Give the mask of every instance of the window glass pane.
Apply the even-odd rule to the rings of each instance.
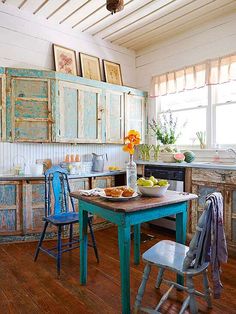
[[[160,97],[161,107],[161,111],[165,111],[169,109],[173,110],[177,110],[181,109],[190,108],[201,106],[207,106],[207,88],[206,87],[192,90],[187,90],[183,92],[176,93],[163,96]]]
[[[180,132],[181,130],[181,134],[176,144],[181,145],[199,145],[199,141],[197,139],[196,132],[200,131],[205,132],[206,132],[206,111],[205,107],[200,109],[196,109],[184,111],[175,112],[174,115],[178,120],[178,127]]]
[[[212,89],[213,93],[213,103],[224,103],[230,101],[236,101],[236,81],[232,81],[230,82],[213,86]]]
[[[236,125],[235,121],[236,113],[236,103],[232,104],[224,105],[220,106],[216,106],[216,143],[219,144],[236,144]]]

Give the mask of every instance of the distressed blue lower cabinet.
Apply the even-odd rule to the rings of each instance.
[[[129,130],[134,129],[140,132],[142,142],[145,142],[145,136],[146,132],[145,130],[146,126],[145,121],[146,123],[146,113],[145,115],[146,109],[146,98],[147,97],[138,95],[130,94],[126,94],[125,99],[125,133],[127,134]]]
[[[8,89],[7,98],[7,138],[14,141],[27,142],[51,142],[51,135],[52,113],[50,95],[50,79],[40,78],[16,77],[7,76],[7,91]]]
[[[21,185],[20,181],[0,181],[0,235],[18,235],[22,233],[22,218],[21,197]]]

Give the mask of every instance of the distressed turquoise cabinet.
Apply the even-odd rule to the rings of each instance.
[[[14,141],[23,142],[51,142],[51,131],[52,115],[50,95],[50,80],[43,78],[12,77],[11,76],[7,78],[7,84],[9,93],[7,97],[8,101],[8,131],[8,138]]]
[[[18,235],[22,233],[22,224],[21,205],[20,200],[21,202],[21,185],[20,181],[1,181],[0,184],[0,235]]]
[[[0,69],[0,140],[5,140],[5,131],[6,113],[5,115],[6,111],[6,81],[4,71],[1,67]]]
[[[146,104],[146,100],[145,96],[136,95],[132,94],[126,94],[125,101],[125,132],[126,134],[129,130],[134,129],[140,132],[141,138],[144,143],[145,139],[145,119],[146,121],[145,114],[146,110],[145,109]]]
[[[6,76],[6,88],[0,89],[0,95],[1,99],[0,108],[0,136],[4,140],[22,142],[53,142],[76,143],[111,143],[122,144],[124,140],[124,132],[133,128],[137,129],[144,135],[145,114],[144,116],[146,93],[133,88],[115,85],[51,71],[44,71],[29,69],[22,69],[6,68],[1,71],[0,67],[0,86],[5,86],[5,74]]]
[[[106,114],[105,126],[106,128],[106,143],[112,143],[123,144],[124,142],[124,124],[125,126],[124,119],[124,95],[126,95],[122,92],[109,90],[106,93],[105,97],[106,101],[106,110],[105,108]]]
[[[59,106],[57,120],[56,140],[60,142],[85,143],[102,143],[102,113],[103,109],[101,103],[102,90],[101,89],[64,81],[59,81]]]

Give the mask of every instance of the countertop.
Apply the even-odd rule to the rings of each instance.
[[[158,162],[153,161],[149,161],[137,160],[138,161],[134,161],[139,165],[154,165],[162,167],[171,167],[190,168],[200,168],[213,169],[232,170],[236,170],[236,163],[227,163],[222,162],[218,163],[210,162],[196,162],[188,163],[184,162],[180,163],[176,162],[177,163],[169,163],[157,161]]]
[[[68,178],[71,179],[85,178],[94,177],[111,176],[115,175],[124,174],[125,172],[125,170],[120,170],[122,171],[111,171],[97,172],[93,172],[89,173],[81,174],[68,175]],[[42,180],[44,179],[44,175],[36,176],[34,176],[30,174],[23,175],[5,174],[0,174],[0,181],[22,180]]]

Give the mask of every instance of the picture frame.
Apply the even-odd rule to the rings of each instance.
[[[106,60],[103,60],[103,64],[105,81],[108,83],[119,85],[123,85],[122,75],[121,72],[121,68],[120,64]]]
[[[75,50],[68,48],[55,44],[53,44],[53,52],[54,56],[55,70],[58,72],[74,75],[78,75],[77,67],[77,63],[76,52]]]
[[[94,56],[82,53],[79,53],[80,61],[80,65],[81,73],[82,77],[89,79],[101,81],[101,74],[100,63],[99,58]]]

